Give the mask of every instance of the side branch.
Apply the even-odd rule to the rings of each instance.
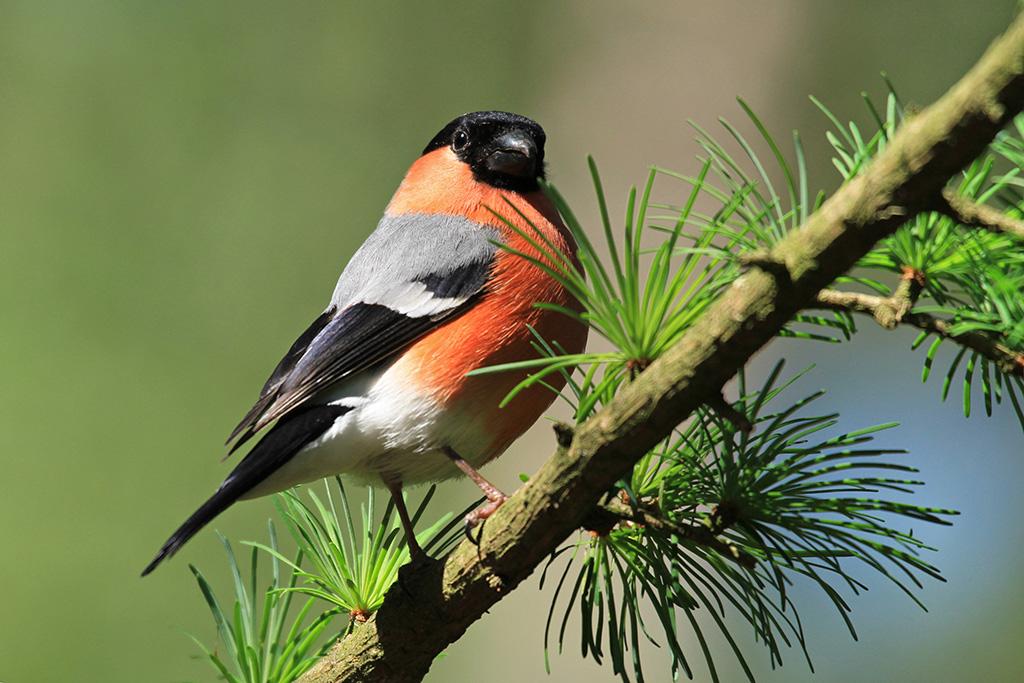
[[[956,332],[952,322],[926,313],[917,313],[909,312],[901,318],[900,322],[941,337],[973,350],[994,363],[1004,373],[1024,378],[1024,354],[1010,348],[987,335],[975,332]],[[886,327],[890,329],[895,326],[882,323],[882,319],[887,319],[892,308],[891,298],[875,296],[861,293],[825,289],[820,292],[815,306],[870,315]]]
[[[965,226],[986,230],[990,232],[1010,235],[1018,239],[1024,240],[1024,221],[1013,218],[998,209],[973,201],[947,188],[935,209]]]
[[[909,314],[922,292],[924,284],[924,275],[913,268],[905,267],[899,284],[890,297],[881,297],[851,292],[832,290],[823,290],[819,292],[816,301],[817,305],[828,308],[869,314],[884,328],[893,329]]]
[[[675,523],[648,509],[644,506],[640,506],[635,509],[620,501],[612,501],[595,509],[595,516],[605,517],[610,524],[603,525],[610,529],[614,524],[625,523],[637,524],[659,531],[676,535],[679,539],[703,546],[747,569],[753,569],[758,561],[755,557],[735,544],[717,534],[708,527],[699,525],[686,525]]]
[[[487,521],[479,547],[463,541],[441,562],[409,569],[391,590],[379,611],[340,642],[301,680],[307,683],[420,681],[438,654],[461,637],[468,627],[534,571],[583,521],[599,500],[637,461],[701,405],[719,395],[723,385],[801,310],[813,304],[818,293],[906,220],[933,207],[950,177],[982,153],[991,140],[1024,106],[1024,20],[1020,16],[965,77],[933,105],[907,121],[866,171],[839,189],[806,223],[778,243],[766,256],[772,267],[751,269],[735,281],[673,347],[655,361],[595,415],[577,428],[569,446],[560,446],[540,470]]]

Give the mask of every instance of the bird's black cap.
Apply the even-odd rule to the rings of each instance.
[[[542,127],[531,119],[514,113],[495,111],[480,111],[466,114],[455,119],[445,126],[424,149],[423,155],[444,147],[450,147],[457,157],[469,165],[477,179],[499,188],[522,192],[538,190],[538,179],[544,179],[544,147],[546,136]]]

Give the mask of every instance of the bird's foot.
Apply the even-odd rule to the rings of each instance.
[[[486,497],[487,503],[468,514],[465,518],[464,532],[470,542],[479,548],[483,530],[483,522],[489,518],[509,497],[492,484],[467,462],[453,449],[449,447],[444,449],[445,453],[459,469],[477,485]],[[474,539],[472,529],[479,527],[477,535]]]
[[[500,508],[508,498],[505,494],[491,486],[492,490],[488,492],[488,502],[466,515],[464,530],[466,535],[470,542],[479,547],[483,531],[483,523]],[[472,534],[474,528],[478,528],[476,538]]]

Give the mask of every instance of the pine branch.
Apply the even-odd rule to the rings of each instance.
[[[649,506],[641,504],[634,509],[628,504],[616,500],[600,506],[586,519],[586,527],[602,526],[609,529],[619,523],[632,523],[675,535],[682,540],[706,547],[748,569],[754,568],[757,562],[756,558],[738,546],[720,536],[726,528],[712,529],[706,526],[678,524],[667,519]]]
[[[995,208],[973,201],[947,187],[935,208],[942,213],[964,226],[986,230],[993,233],[1010,235],[1018,239],[1024,240],[1024,221],[1018,220]]]
[[[903,222],[935,206],[948,180],[985,150],[994,137],[1024,106],[1024,18],[1018,17],[1005,35],[996,40],[974,68],[942,98],[907,122],[866,170],[837,191],[802,226],[779,241],[767,254],[771,269],[753,268],[733,282],[676,344],[625,387],[606,406],[577,428],[569,447],[559,447],[551,458],[485,525],[479,547],[463,541],[442,562],[410,568],[388,594],[380,610],[340,642],[301,680],[308,683],[420,681],[437,655],[463,635],[466,629],[525,578],[582,523],[602,495],[644,455],[701,405],[717,396],[726,382],[824,288],[849,269],[881,239],[893,233]]]
[[[825,289],[819,293],[816,305],[835,310],[842,310],[870,315],[882,326],[892,330],[898,323],[903,323],[954,342],[978,353],[993,362],[1003,373],[1024,377],[1024,354],[1017,352],[987,335],[974,332],[955,332],[952,322],[926,313],[908,313],[896,319],[892,316],[898,305],[891,297],[883,297],[860,293]]]
[[[738,430],[744,432],[751,432],[753,429],[753,425],[746,416],[731,405],[721,393],[708,399],[707,405],[732,424]]]

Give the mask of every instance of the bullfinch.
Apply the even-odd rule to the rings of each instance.
[[[557,280],[513,250],[546,260],[531,243],[548,243],[574,262],[576,244],[538,183],[544,176],[545,131],[533,120],[511,113],[485,110],[458,117],[440,130],[410,167],[376,227],[343,270],[326,309],[294,342],[266,381],[257,400],[228,438],[232,451],[267,430],[206,502],[174,532],[143,572],[147,574],[235,501],[262,496],[335,474],[386,487],[394,500],[413,559],[422,557],[401,492],[404,485],[441,480],[464,473],[482,489],[487,502],[467,517],[467,525],[479,523],[500,506],[506,496],[478,473],[479,468],[499,455],[543,414],[557,394],[539,384],[519,394],[503,408],[498,405],[523,376],[514,372],[468,376],[473,369],[535,357],[532,332],[574,354],[583,350],[588,328],[573,316],[534,304],[545,302],[579,312],[579,304]],[[529,234],[540,233],[528,240],[504,221]],[[557,375],[548,382],[561,389]]]

